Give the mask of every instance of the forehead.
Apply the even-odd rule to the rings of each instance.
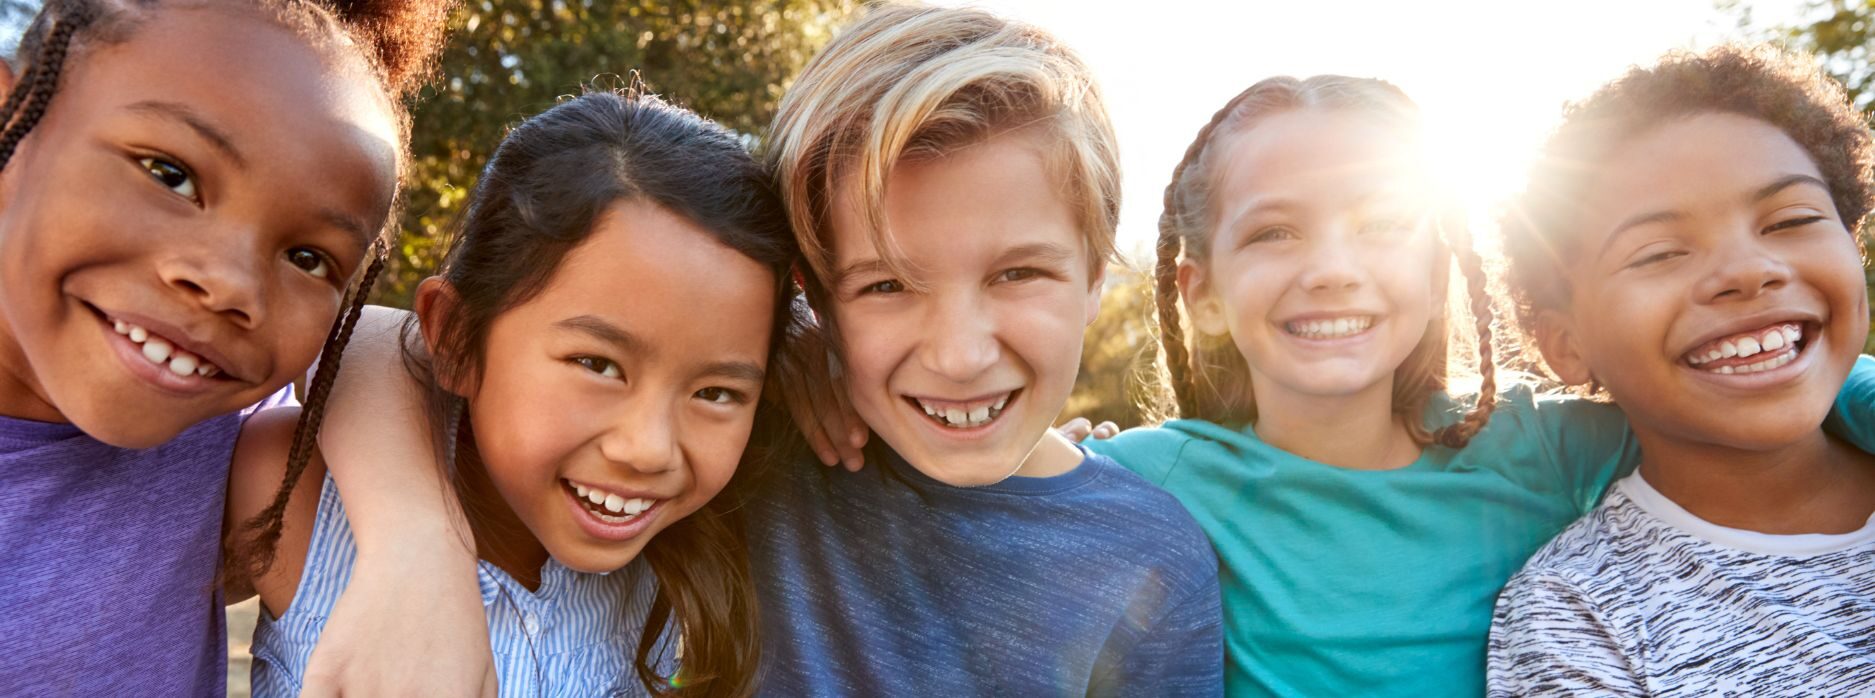
[[[660,345],[685,346],[681,354],[733,353],[757,361],[766,353],[777,282],[769,268],[727,246],[693,222],[652,203],[634,200],[612,204],[596,221],[593,232],[562,259],[541,292],[522,306],[550,322],[583,315],[605,318]]]
[[[1784,132],[1766,121],[1732,114],[1706,113],[1673,120],[1637,134],[1615,147],[1592,176],[1585,197],[1589,220],[1621,219],[1635,214],[1707,205],[1722,200],[1741,200],[1750,192],[1786,175],[1808,175],[1821,178],[1818,168],[1805,151]],[[1804,187],[1804,191],[1819,192],[1816,188]]]
[[[1264,117],[1224,135],[1213,147],[1213,201],[1226,213],[1234,206],[1254,205],[1257,197],[1333,202],[1391,192],[1407,193],[1432,186],[1431,170],[1411,133],[1384,125],[1377,117],[1341,110],[1304,108]]]
[[[120,40],[87,45],[67,64],[47,122],[73,114],[109,116],[122,114],[135,105],[161,102],[182,105],[223,131],[253,164],[279,163],[300,172],[299,179],[330,187],[352,182],[379,194],[387,210],[396,175],[400,136],[389,99],[362,59],[340,49],[342,36],[320,41],[324,49],[271,19],[263,9],[218,5],[167,7],[137,20]]]
[[[1021,245],[1052,244],[1090,255],[1077,218],[1048,159],[1048,135],[1030,131],[1014,131],[937,156],[899,162],[888,175],[882,206],[888,229],[883,241],[890,254],[918,267],[938,267]],[[856,185],[848,178],[836,191],[831,219],[836,265],[881,255],[865,217]]]

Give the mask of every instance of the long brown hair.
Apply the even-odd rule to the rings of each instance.
[[[1210,198],[1214,163],[1210,146],[1223,135],[1252,127],[1263,118],[1300,109],[1330,109],[1367,115],[1404,133],[1418,126],[1418,107],[1395,86],[1380,80],[1324,75],[1301,80],[1287,76],[1264,79],[1232,98],[1200,131],[1175,169],[1165,192],[1155,263],[1155,296],[1166,378],[1173,393],[1171,415],[1237,425],[1256,421],[1256,413],[1247,361],[1228,339],[1193,337],[1188,345],[1181,318],[1182,301],[1177,278],[1180,255],[1203,262],[1215,222]],[[1485,425],[1494,406],[1495,379],[1491,325],[1493,314],[1481,263],[1460,215],[1445,205],[1435,218],[1442,234],[1441,247],[1455,258],[1467,280],[1471,311],[1476,321],[1481,386],[1475,406],[1458,422],[1428,433],[1420,419],[1432,393],[1445,387],[1447,347],[1446,312],[1440,303],[1421,341],[1394,374],[1393,409],[1417,441],[1461,448]],[[1445,266],[1437,268],[1441,288],[1445,286]]]
[[[620,201],[642,199],[690,220],[724,244],[767,267],[774,274],[774,315],[770,358],[792,319],[783,286],[798,254],[772,181],[734,133],[689,111],[634,91],[592,92],[564,102],[518,125],[497,149],[480,178],[438,275],[452,287],[456,301],[431,331],[433,354],[421,351],[413,318],[404,330],[405,366],[429,388],[433,432],[443,467],[459,488],[463,471],[480,467],[464,400],[440,386],[469,384],[484,365],[487,333],[496,317],[539,293],[566,254],[590,235],[603,212]],[[662,530],[642,552],[658,582],[658,591],[638,644],[634,665],[642,684],[655,695],[744,696],[752,693],[759,648],[755,599],[738,512],[746,468],[742,466],[727,488],[698,511]],[[653,667],[667,621],[676,619],[681,665],[676,676],[660,676]],[[756,437],[775,431],[776,412],[766,400],[757,415]]]

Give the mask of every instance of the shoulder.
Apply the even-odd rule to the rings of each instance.
[[[1560,533],[1533,556],[1507,586],[1504,595],[1506,602],[1538,607],[1548,604],[1568,604],[1606,611],[1625,605],[1633,578],[1650,572],[1658,526],[1650,526],[1644,515],[1624,496],[1612,495],[1607,501]]]
[[[1238,431],[1210,422],[1199,420],[1173,420],[1159,426],[1131,428],[1107,440],[1089,440],[1083,443],[1090,451],[1109,457],[1155,484],[1163,483],[1179,463],[1190,458],[1206,458],[1220,456],[1236,459],[1255,448],[1260,442]]]
[[[287,473],[287,461],[300,414],[298,406],[258,411],[245,421],[235,448],[230,476],[224,534],[233,546],[238,543],[241,526],[267,509],[274,501]],[[271,611],[283,611],[290,603],[303,571],[326,471],[323,462],[316,450],[295,483],[284,513],[281,537],[277,544],[274,563],[262,577],[249,580],[251,589],[228,589],[231,601],[245,592],[258,594]]]
[[[1096,476],[1077,495],[1085,498],[1088,506],[1097,507],[1102,517],[1119,517],[1128,524],[1110,529],[1118,536],[1128,539],[1127,545],[1138,550],[1145,560],[1165,569],[1175,569],[1199,579],[1215,579],[1217,572],[1216,556],[1205,532],[1175,496],[1106,456],[1089,453],[1081,467],[1097,469]]]

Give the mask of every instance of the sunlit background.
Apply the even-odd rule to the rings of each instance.
[[[1068,0],[976,0],[945,3],[984,7],[1026,20],[1058,34],[1093,66],[1105,91],[1122,147],[1126,191],[1120,232],[1123,248],[1142,260],[1156,234],[1161,198],[1170,173],[1197,130],[1234,94],[1266,76],[1332,73],[1385,79],[1399,85],[1421,105],[1447,174],[1467,194],[1474,207],[1486,208],[1519,185],[1529,154],[1555,124],[1563,102],[1580,97],[1631,65],[1646,63],[1673,49],[1697,48],[1744,34],[1738,25],[1744,12],[1758,25],[1786,24],[1804,5],[1774,0],[1745,7],[1720,7],[1710,0],[1578,0],[1571,2],[1512,0],[1289,2],[1166,0],[1125,4]]]
[[[1138,261],[1151,249],[1164,184],[1192,136],[1228,98],[1264,76],[1330,74],[1385,78],[1402,87],[1422,106],[1446,174],[1469,198],[1477,221],[1519,185],[1531,152],[1557,120],[1562,106],[1635,64],[1648,63],[1671,49],[1698,49],[1720,41],[1780,37],[1825,50],[1865,108],[1875,90],[1875,0],[1365,0],[1334,2],[1027,0],[974,0],[970,2],[1051,30],[1079,51],[1098,75],[1119,134],[1125,178],[1120,246]],[[758,139],[791,75],[856,9],[855,0],[462,0],[438,82],[414,112],[412,184],[395,251],[373,300],[399,306],[439,259],[446,230],[485,159],[508,125],[592,84],[617,85],[619,76],[638,69],[653,89]],[[1101,316],[1088,333],[1080,377],[1066,413],[1133,424],[1142,419],[1130,377],[1151,348],[1153,314],[1144,278],[1121,271],[1110,278]],[[246,696],[247,643],[256,612],[251,601],[230,611],[230,695]],[[39,0],[0,0],[0,53],[8,54]]]

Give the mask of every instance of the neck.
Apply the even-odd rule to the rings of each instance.
[[[69,421],[43,394],[29,363],[9,330],[0,326],[0,414],[9,417],[45,422],[62,423]]]
[[[478,457],[467,455],[459,447],[457,458],[459,497],[476,542],[478,557],[495,565],[531,591],[538,588],[542,569],[548,558],[547,552],[523,522],[513,512],[488,476]]]
[[[1084,458],[1080,450],[1053,429],[1049,429],[1011,476],[1039,478],[1061,475],[1077,468]]]
[[[1818,429],[1795,442],[1774,449],[1748,450],[1678,439],[1656,432],[1636,429],[1645,457],[1640,469],[1649,485],[1692,514],[1715,525],[1770,534],[1840,534],[1862,529],[1875,509],[1875,458],[1828,436]]]
[[[1266,443],[1306,459],[1342,468],[1369,470],[1395,469],[1409,465],[1418,458],[1421,448],[1401,421],[1393,414],[1392,375],[1357,393],[1337,396],[1304,395],[1284,390],[1255,390],[1254,386],[1275,384],[1253,371],[1252,386],[1258,417],[1255,426],[1257,436]]]

